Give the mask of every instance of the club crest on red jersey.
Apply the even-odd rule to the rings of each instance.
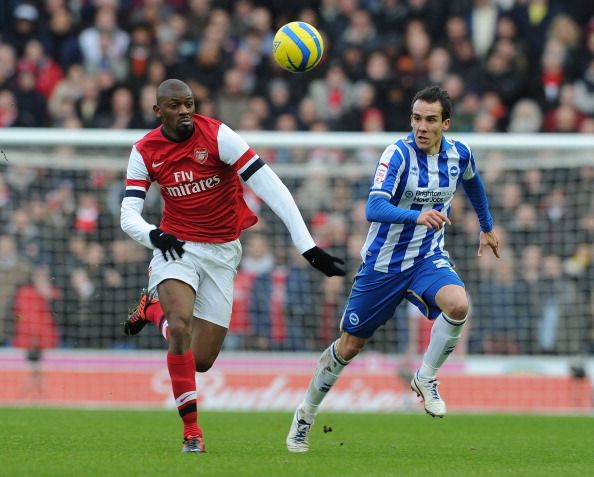
[[[203,148],[198,148],[194,150],[194,156],[196,160],[199,164],[203,164],[207,161],[208,157],[208,153],[207,149]]]

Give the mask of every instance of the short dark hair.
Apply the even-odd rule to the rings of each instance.
[[[411,103],[411,110],[412,112],[412,107],[417,100],[420,100],[429,103],[433,103],[439,101],[442,107],[442,120],[450,119],[451,115],[451,100],[447,91],[435,85],[436,86],[429,86],[417,92]]]
[[[182,95],[191,95],[192,93],[191,89],[188,84],[178,79],[167,79],[160,84],[157,88],[157,103],[160,104],[164,100],[169,99],[172,97]]]

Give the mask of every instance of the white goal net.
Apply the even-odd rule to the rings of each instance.
[[[147,281],[148,252],[121,232],[118,218],[130,145],[143,134],[139,131],[13,129],[0,131],[0,342],[4,354],[3,369],[12,369],[19,349],[30,363],[36,363],[41,355],[58,356],[104,350],[112,356],[131,351],[162,350],[165,344],[156,329],[148,329],[133,339],[123,337],[121,323]],[[478,221],[462,190],[457,196],[445,244],[467,289],[471,302],[470,325],[451,362],[508,364],[510,359],[535,358],[523,363],[554,363],[568,379],[588,375],[594,342],[594,137],[567,135],[457,135],[471,146],[485,184],[503,250],[500,261],[487,253],[478,259]],[[318,244],[346,261],[347,277],[327,279],[313,269],[297,254],[281,221],[248,190],[247,202],[261,218],[257,225],[243,234],[244,256],[237,276],[233,320],[224,350],[231,356],[238,352],[263,352],[284,359],[298,352],[320,353],[337,335],[341,311],[360,260],[359,252],[368,228],[364,211],[371,175],[384,147],[404,134],[309,134],[247,133],[242,136],[281,177],[292,192]],[[431,323],[405,303],[369,343],[369,356],[396,356],[398,373],[407,359],[416,360],[427,344]],[[145,203],[144,218],[158,224],[161,204],[157,188],[153,185]],[[552,386],[571,397],[576,394],[558,383]],[[581,393],[592,392],[587,383]]]

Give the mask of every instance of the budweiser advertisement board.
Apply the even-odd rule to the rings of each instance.
[[[173,406],[164,352],[124,351],[48,351],[39,362],[30,362],[22,350],[5,349],[0,352],[0,405],[38,405],[80,407],[129,407],[164,408]],[[454,357],[440,371],[441,393],[451,410],[497,412],[592,412],[592,363],[587,362],[584,374],[572,372],[572,362],[558,358],[490,357]],[[206,373],[197,375],[198,394],[201,408],[216,410],[267,410],[290,411],[299,403],[318,359],[316,354],[230,353],[223,351],[213,368]],[[324,403],[324,410],[361,412],[380,411],[423,411],[409,385],[411,375],[418,365],[418,359],[364,352],[347,367]]]

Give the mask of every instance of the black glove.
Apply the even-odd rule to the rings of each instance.
[[[165,260],[168,261],[167,252],[168,252],[172,259],[177,260],[173,252],[175,251],[180,259],[185,251],[183,247],[185,242],[178,239],[178,238],[171,234],[166,233],[159,228],[157,228],[150,231],[149,236],[151,241],[155,247],[161,250]]]
[[[309,250],[308,250],[302,254],[311,265],[329,277],[336,276],[345,276],[345,271],[337,266],[336,263],[344,265],[344,261],[329,254],[317,246],[316,246]]]

